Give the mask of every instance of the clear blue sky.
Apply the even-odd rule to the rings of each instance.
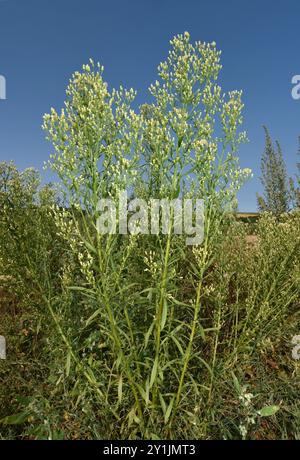
[[[243,89],[245,106],[245,125],[251,142],[240,149],[241,166],[253,168],[254,179],[245,186],[240,194],[240,210],[256,210],[256,191],[260,191],[259,176],[260,159],[264,144],[262,125],[267,124],[272,136],[280,140],[290,175],[294,172],[297,159],[297,138],[300,133],[300,100],[296,101],[291,98],[291,80],[293,75],[300,74],[300,0],[214,0],[7,0],[0,0],[0,75],[4,75],[7,81],[7,100],[0,100],[0,160],[14,160],[19,168],[34,166],[40,169],[51,151],[51,145],[44,140],[44,134],[40,128],[43,114],[53,106],[58,109],[62,106],[65,89],[71,74],[91,57],[105,66],[105,77],[111,88],[120,84],[137,89],[139,104],[148,97],[147,87],[156,77],[157,64],[167,55],[170,38],[186,30],[190,32],[192,40],[216,41],[218,48],[223,51],[221,81],[224,90]]]

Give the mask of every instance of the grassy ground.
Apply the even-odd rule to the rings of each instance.
[[[0,334],[8,338],[7,360],[0,362],[1,385],[0,398],[0,417],[2,421],[0,435],[2,439],[65,439],[126,438],[128,434],[122,434],[121,425],[116,424],[111,414],[99,404],[76,373],[69,372],[66,368],[64,345],[58,337],[52,320],[44,312],[42,302],[30,290],[22,297],[11,288],[13,281],[11,277],[1,275],[0,307],[1,315]],[[300,374],[299,363],[292,358],[291,338],[299,333],[299,298],[296,297],[286,313],[261,341],[259,328],[252,341],[234,348],[236,355],[232,354],[228,332],[230,325],[228,313],[224,313],[224,335],[219,339],[214,374],[213,391],[209,401],[204,392],[188,390],[184,397],[190,400],[184,416],[176,418],[176,438],[216,439],[238,439],[242,438],[259,439],[300,439],[300,414],[298,400],[300,385]],[[231,250],[227,274],[233,268],[226,298],[234,304],[237,290],[241,290],[244,281],[241,273],[240,285],[235,278],[241,268],[234,259],[241,256],[232,240],[227,246],[227,255]],[[257,234],[254,242],[242,242],[243,251],[241,264],[249,264],[245,269],[249,275],[253,269],[252,265],[261,250]],[[192,360],[194,377],[207,386],[210,381],[209,372]],[[205,344],[201,346],[203,359],[210,363],[215,341],[208,335]],[[256,415],[263,406],[278,406],[279,410],[269,418]],[[214,267],[207,278],[207,284],[218,283],[219,270],[222,265],[219,259],[219,266]],[[185,300],[188,301],[192,287],[185,286]],[[203,311],[203,324],[210,315],[208,302],[207,311]],[[92,350],[89,359],[97,354]],[[211,299],[217,299],[214,292]],[[167,436],[162,429],[161,436]]]

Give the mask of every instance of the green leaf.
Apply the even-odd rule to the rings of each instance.
[[[175,397],[174,395],[170,402],[168,407],[164,415],[164,422],[166,425],[170,417],[172,410],[175,399]]]
[[[92,252],[97,255],[97,249],[94,247],[96,246],[94,246],[87,241],[83,239],[83,241],[85,245],[87,248],[88,249]]]
[[[119,289],[117,293],[119,294],[123,294],[126,291],[131,289],[136,286],[137,286],[137,283],[132,283],[128,285],[126,285],[122,288]]]
[[[174,304],[179,305],[177,306],[191,307],[191,304],[190,304],[183,302],[180,301],[176,299],[172,296],[170,296],[170,298]]]
[[[71,361],[71,355],[70,351],[67,355],[66,364],[66,376],[68,377],[70,373]]]
[[[147,382],[146,385],[146,392],[141,385],[137,384],[136,385],[136,386],[138,389],[140,393],[146,404],[146,406],[149,402],[149,384],[147,389]]]
[[[209,372],[212,377],[213,377],[213,371],[211,367],[209,365],[204,359],[199,356],[197,356],[197,358],[206,368]]]
[[[153,330],[155,323],[153,322],[150,326],[146,334],[145,335],[144,348],[143,346],[144,351],[146,349],[148,345],[149,339]]]
[[[166,323],[167,317],[168,307],[167,302],[164,298],[163,305],[162,315],[161,322],[161,329],[162,331]]]
[[[6,425],[17,425],[22,424],[27,421],[27,420],[30,415],[31,414],[27,411],[23,411],[25,412],[22,412],[5,417],[4,418],[0,420],[0,423]]]
[[[152,370],[151,375],[149,388],[151,389],[153,385],[157,375],[158,363],[158,357],[156,356]]]
[[[74,291],[78,291],[84,294],[85,296],[95,300],[97,300],[97,297],[95,293],[90,289],[78,286],[69,286],[68,289]]]
[[[146,399],[145,401],[147,406],[149,404],[150,400],[150,389],[149,378],[147,378],[146,383]]]
[[[166,404],[162,395],[160,394],[159,393],[159,397],[161,405],[163,412],[164,416],[165,415],[167,408]]]
[[[122,400],[123,388],[123,382],[122,373],[119,378],[118,387],[118,400],[120,404]]]
[[[272,416],[278,412],[280,408],[279,406],[273,405],[271,406],[266,406],[262,408],[262,409],[258,411],[258,414],[262,417],[267,417]]]
[[[57,430],[58,431],[54,431],[52,436],[52,440],[64,440],[65,436],[63,431]]]
[[[241,387],[237,378],[234,373],[233,371],[232,374],[234,386],[238,394],[242,393],[241,392]]]
[[[101,313],[101,309],[100,308],[98,309],[86,320],[85,327],[86,327]]]
[[[176,336],[171,334],[170,336],[173,341],[177,347],[179,351],[182,356],[184,355],[184,352],[182,347],[179,341],[176,337],[174,337]]]
[[[201,324],[197,325],[199,326],[200,335],[204,342],[206,341],[205,331]]]

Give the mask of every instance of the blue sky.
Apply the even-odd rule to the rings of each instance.
[[[41,129],[42,115],[53,106],[58,109],[62,106],[68,81],[72,73],[80,68],[91,57],[105,66],[104,76],[110,87],[122,85],[135,88],[138,92],[138,103],[142,103],[149,97],[147,88],[156,77],[157,64],[166,57],[169,47],[169,41],[173,36],[186,30],[190,32],[192,40],[216,41],[218,48],[222,50],[222,64],[221,83],[224,90],[239,89],[244,90],[245,116],[244,126],[251,141],[240,149],[241,166],[253,168],[254,177],[239,194],[240,211],[252,211],[256,209],[256,192],[260,190],[259,176],[260,170],[260,159],[264,146],[263,123],[269,127],[272,137],[280,140],[290,175],[294,173],[297,159],[297,140],[300,133],[300,102],[291,98],[292,76],[300,73],[300,36],[299,32],[300,0],[225,0],[109,0],[0,0],[0,75],[5,76],[7,84],[7,100],[0,100],[0,160],[14,160],[20,169],[31,166],[41,169],[52,150]]]

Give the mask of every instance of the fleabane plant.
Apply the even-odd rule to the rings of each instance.
[[[161,196],[177,196],[181,193],[204,199],[207,205],[212,202],[214,206],[221,207],[231,202],[244,181],[251,174],[250,170],[243,170],[239,167],[237,153],[240,144],[246,140],[246,133],[240,130],[243,121],[242,114],[243,107],[241,91],[232,91],[227,94],[223,93],[217,82],[221,68],[220,59],[221,52],[217,51],[215,43],[190,43],[189,32],[171,39],[171,48],[167,60],[159,64],[158,71],[160,79],[150,86],[150,92],[154,99],[153,103],[142,106],[144,145],[149,184],[149,195],[157,193]]]
[[[54,109],[44,117],[44,128],[55,150],[50,159],[50,167],[58,174],[69,205],[67,210],[54,212],[61,233],[68,240],[75,267],[67,266],[63,278],[65,298],[70,304],[68,308],[59,305],[59,299],[55,299],[55,308],[49,303],[49,308],[68,351],[67,369],[73,361],[86,380],[101,406],[105,407],[124,437],[172,437],[181,410],[191,414],[190,400],[211,398],[215,362],[222,319],[219,311],[217,325],[209,329],[214,345],[212,362],[205,361],[200,350],[206,331],[200,320],[206,272],[212,262],[221,230],[222,219],[234,201],[237,191],[251,171],[239,168],[237,152],[240,144],[247,139],[241,128],[243,104],[239,90],[224,94],[217,82],[221,68],[220,55],[214,43],[191,43],[187,32],[172,39],[168,58],[158,66],[158,80],[149,87],[152,101],[142,105],[138,111],[133,110],[135,91],[122,89],[110,91],[103,79],[103,68],[91,62],[73,75],[68,88],[65,106],[59,113]],[[174,200],[181,198],[203,199],[205,208],[205,229],[203,244],[191,252],[187,251],[183,237],[172,233],[173,207],[169,227],[164,233],[156,236],[104,234],[98,231],[99,199],[117,198],[122,189],[149,204],[152,198]],[[73,301],[85,306],[80,311],[82,328],[68,335],[60,322],[66,311],[74,311]],[[202,396],[204,386],[193,371],[203,365],[210,370],[211,379],[205,389],[209,394]],[[89,342],[102,344],[87,356],[79,354],[84,346],[79,338],[88,335]],[[182,297],[184,282],[192,278],[192,290],[188,304]],[[178,276],[185,261],[184,276]]]
[[[96,212],[98,200],[115,194],[117,190],[132,186],[137,175],[137,164],[139,156],[139,143],[140,122],[138,116],[131,107],[136,95],[134,89],[126,90],[122,87],[109,93],[107,83],[102,79],[103,68],[98,62],[96,66],[91,59],[90,64],[84,65],[81,72],[75,72],[66,91],[67,97],[64,108],[58,113],[53,107],[50,113],[44,116],[43,128],[47,133],[47,139],[51,141],[56,152],[50,156],[50,166],[58,174],[70,204],[75,204],[83,206],[88,210]]]
[[[241,130],[243,105],[241,91],[232,91],[227,94],[223,92],[217,81],[221,70],[220,55],[215,43],[191,43],[189,33],[186,32],[173,38],[167,59],[158,66],[159,79],[148,88],[155,102],[142,106],[141,111],[143,122],[143,141],[146,175],[145,194],[151,197],[168,198],[173,200],[181,196],[202,199],[204,203],[205,215],[205,228],[203,244],[191,269],[196,277],[195,297],[190,306],[185,306],[191,318],[188,331],[183,327],[180,332],[176,327],[177,315],[175,306],[180,289],[174,288],[174,272],[179,270],[178,262],[180,249],[170,231],[166,239],[160,241],[158,258],[162,259],[160,280],[151,287],[155,291],[155,326],[153,330],[153,365],[151,373],[150,387],[154,403],[161,398],[169,409],[165,409],[165,424],[172,425],[182,398],[183,391],[192,376],[188,377],[188,366],[194,356],[194,349],[201,326],[199,319],[202,304],[203,282],[206,271],[214,256],[213,246],[220,235],[220,225],[225,214],[234,204],[237,192],[251,172],[240,168],[237,154],[239,146],[246,140],[246,133]],[[170,330],[179,344],[185,343],[182,354],[176,367],[177,389],[172,396],[166,396],[166,384],[161,371],[169,365],[165,357],[170,355],[169,349],[171,345]]]

